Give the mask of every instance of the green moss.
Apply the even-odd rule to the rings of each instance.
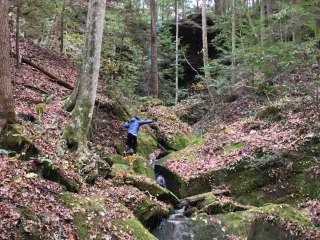
[[[192,147],[196,147],[204,145],[207,139],[207,137],[205,136],[198,136],[194,138],[193,138],[189,146]]]
[[[32,210],[32,209],[25,207],[19,207],[19,211],[20,213],[25,219],[34,221],[35,222],[37,221],[37,217],[35,213]]]
[[[84,206],[84,202],[79,199],[79,198],[75,196],[75,194],[68,192],[64,192],[58,197],[58,201],[59,201],[65,205],[66,207],[71,208],[80,208]]]
[[[143,225],[150,229],[154,228],[156,226],[160,223],[162,219],[169,215],[169,208],[164,205],[163,206],[158,203],[154,200],[148,197],[145,197],[142,202],[141,202],[136,206],[134,207],[133,212],[134,214],[139,220]]]
[[[111,175],[114,176],[126,174],[135,174],[133,170],[130,166],[124,164],[120,164],[116,163],[117,164],[113,164],[112,169]]]
[[[225,227],[228,233],[231,233],[239,236],[244,239],[248,236],[251,225],[254,221],[254,220],[263,216],[268,216],[270,215],[281,218],[287,222],[294,222],[299,225],[305,227],[312,227],[313,225],[311,222],[302,211],[297,210],[293,208],[288,205],[282,205],[271,204],[258,208],[253,208],[249,210],[245,211],[227,213],[225,214],[220,214],[216,216],[222,223]]]
[[[139,133],[138,139],[138,143],[137,152],[146,158],[148,158],[151,153],[158,147],[158,144],[155,138],[151,133],[144,129],[142,129]]]
[[[233,143],[229,144],[223,148],[223,150],[219,153],[222,154],[224,156],[226,156],[230,154],[236,152],[234,151],[239,151],[243,149],[245,148],[243,147],[245,147],[247,143],[244,141],[239,141],[241,142]]]
[[[81,240],[85,240],[88,239],[90,230],[86,223],[86,218],[85,214],[81,213],[75,213],[74,218],[74,223],[77,239]]]
[[[217,202],[218,202],[218,200],[216,196],[212,193],[211,194],[207,194],[204,200],[201,205],[204,207],[208,205],[213,204]]]
[[[130,174],[144,175],[154,179],[154,175],[153,170],[150,165],[148,160],[142,156],[136,154],[125,157],[123,157],[117,154],[113,155],[108,156],[105,160],[110,163],[111,166],[112,164],[112,173],[111,173],[113,176],[126,173]]]
[[[184,134],[179,132],[177,133],[176,133],[175,137],[170,140],[169,141],[169,145],[174,149],[179,150],[184,148],[187,147],[190,142],[190,139]]]
[[[133,167],[134,172],[140,175],[144,175],[150,177],[150,178],[154,178],[154,174],[153,170],[150,165],[147,161],[147,160],[141,157],[138,157],[133,163],[132,169]]]
[[[172,203],[170,204],[176,205],[179,203],[179,199],[171,192],[167,189],[160,186],[153,181],[147,178],[132,176],[126,176],[126,182],[144,192],[148,192],[151,195],[162,201]]]
[[[24,135],[21,133],[23,128],[21,125],[17,124],[13,124],[8,127],[8,129],[1,133],[0,138],[0,148],[16,152],[21,154],[21,158],[24,160],[28,160],[30,157],[38,155],[40,151],[38,150],[32,142],[31,138],[28,136]]]
[[[112,164],[109,165],[116,164],[122,164],[129,165],[129,162],[122,156],[118,154],[112,154],[110,155],[106,158],[106,160],[107,162]]]
[[[126,219],[122,219],[114,220],[112,223],[115,225],[119,227],[124,231],[129,233],[134,239],[145,240],[156,240],[156,238],[139,222],[136,218],[132,217],[133,218]]]
[[[77,239],[84,240],[89,238],[90,232],[90,228],[94,228],[97,235],[97,239],[100,239],[101,232],[100,225],[101,221],[98,216],[87,222],[87,213],[93,212],[96,213],[102,211],[106,211],[105,204],[104,206],[105,197],[98,195],[92,195],[92,196],[80,199],[79,197],[74,194],[67,192],[65,192],[58,197],[58,201],[59,201],[69,208],[83,209],[86,211],[76,212],[73,215],[73,221],[77,237]]]

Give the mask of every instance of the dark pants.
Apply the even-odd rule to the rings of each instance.
[[[127,150],[132,149],[133,149],[134,152],[136,152],[137,144],[137,136],[133,135],[129,133],[128,133],[127,137],[127,141],[126,144],[128,148]]]

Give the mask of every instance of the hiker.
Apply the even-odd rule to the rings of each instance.
[[[154,122],[155,121],[147,119],[145,120],[140,120],[138,117],[134,116],[130,121],[129,123],[126,123],[122,126],[128,129],[128,132],[126,146],[125,154],[128,153],[136,153],[137,143],[137,138],[140,126],[147,124],[150,124]]]

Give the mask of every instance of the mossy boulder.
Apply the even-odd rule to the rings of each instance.
[[[153,178],[154,176],[153,170],[149,162],[146,158],[141,155],[137,154],[125,156],[117,155],[119,154],[115,154],[107,157],[105,159],[112,167],[111,174],[112,176],[128,174],[149,176],[147,177]]]
[[[67,207],[71,209],[77,209],[83,211],[73,211],[73,223],[77,239],[82,240],[89,239],[93,232],[96,236],[96,239],[100,239],[103,235],[103,230],[101,224],[101,213],[104,213],[110,210],[105,206],[105,197],[97,195],[93,195],[89,197],[83,198],[72,193],[66,192],[58,196],[58,200]],[[90,221],[87,221],[89,215],[94,216],[94,218],[90,217]]]
[[[132,218],[114,220],[112,223],[114,225],[118,228],[122,230],[122,231],[129,232],[130,236],[134,237],[133,238],[133,239],[146,240],[157,240],[157,238],[148,231],[135,217],[130,217]]]
[[[205,137],[198,137],[193,139],[187,147],[179,151],[173,152],[158,160],[157,161],[154,168],[156,175],[162,175],[166,180],[166,187],[180,198],[184,198],[185,197],[199,194],[211,191],[211,187],[208,181],[210,178],[204,178],[192,177],[187,180],[180,176],[169,168],[167,166],[167,161],[171,160],[173,161],[182,157],[187,159],[191,162],[198,157],[199,157],[199,153],[192,150],[202,145],[205,141]]]
[[[302,229],[312,228],[314,227],[312,223],[308,218],[304,212],[296,209],[288,205],[282,204],[283,205],[269,204],[259,208],[251,208],[250,210],[234,212],[216,215],[216,216],[221,222],[225,229],[228,234],[233,234],[240,237],[240,239],[247,239],[250,234],[250,239],[256,239],[251,236],[260,236],[262,230],[264,232],[266,226],[260,226],[260,221],[257,225],[257,220],[266,219],[262,221],[267,224],[267,219],[290,226],[295,226],[295,228],[293,229],[287,229],[285,232],[281,233],[282,235],[289,236],[286,234],[290,234],[289,238],[280,238],[283,239],[298,239],[294,238],[296,233],[294,229]],[[276,233],[280,233],[280,230],[272,229],[272,232]],[[303,233],[299,230],[299,234],[302,235]]]
[[[119,176],[129,174],[135,174],[131,167],[129,166],[124,164],[120,164],[116,163],[112,165],[112,167],[111,176],[116,177],[114,176]]]
[[[125,183],[133,186],[144,192],[146,192],[151,195],[155,197],[159,200],[167,203],[171,203],[172,205],[177,206],[177,205],[180,201],[177,196],[167,189],[160,186],[160,185],[156,184],[156,182],[149,178],[138,176],[127,175],[124,178]]]
[[[291,203],[297,203],[302,199],[307,197],[315,199],[320,199],[320,192],[316,190],[320,188],[319,178],[316,174],[312,174],[313,168],[319,164],[319,159],[311,156],[306,155],[301,152],[291,152],[285,151],[283,152],[269,153],[266,155],[252,160],[244,159],[233,165],[226,168],[214,171],[209,174],[211,183],[215,186],[224,185],[228,185],[233,196],[240,202],[246,204],[260,205],[267,202],[280,203],[290,202]]]
[[[176,128],[176,132],[171,133],[167,133],[166,130],[156,125],[151,126],[158,143],[164,148],[168,150],[172,150],[176,151],[184,148],[188,146],[188,145],[191,141],[191,135],[183,132],[181,132],[177,129]]]
[[[180,176],[165,166],[160,164],[155,164],[155,170],[156,174],[159,174],[163,176],[166,180],[166,187],[180,198],[182,198],[199,194],[211,191],[211,186],[209,180],[209,178],[204,176],[198,177],[194,177],[190,178],[187,180],[185,180]]]
[[[232,196],[240,203],[258,206],[268,202],[277,203],[290,203],[297,204],[305,198],[320,199],[320,177],[316,170],[319,166],[318,147],[320,141],[313,140],[303,144],[294,151],[286,151],[286,150],[274,152],[270,150],[263,151],[259,151],[250,158],[244,158],[235,163],[203,173],[198,176],[192,177],[186,180],[165,166],[166,159],[160,160],[158,165],[155,166],[155,171],[165,177],[168,189],[169,189],[180,197],[184,197],[198,194],[208,192],[213,188],[218,186],[225,185],[229,187]],[[231,146],[227,145],[225,149],[221,150],[223,153],[232,151],[233,147],[243,147],[245,143],[241,142]],[[183,157],[188,156],[192,157],[189,152],[182,151],[175,153],[173,157],[180,157],[176,154],[182,154]]]
[[[146,158],[149,158],[149,155],[155,150],[159,147],[160,147],[154,135],[149,130],[145,129],[141,129],[141,130],[139,133],[138,139],[138,143],[137,152]]]
[[[3,149],[20,154],[20,158],[24,160],[28,160],[32,157],[37,156],[40,152],[40,151],[33,143],[30,137],[22,133],[23,131],[23,126],[22,126],[18,124],[12,124],[2,131],[0,135],[0,149]]]
[[[192,131],[190,127],[185,123],[180,120],[174,113],[173,109],[160,105],[146,104],[142,110],[141,115],[146,118],[150,118],[156,121],[156,124],[149,125],[152,130],[152,134],[156,140],[158,144],[167,150],[179,150],[186,147],[191,141]]]
[[[137,203],[135,204],[126,204],[127,207],[132,211],[135,216],[143,225],[149,229],[152,229],[160,223],[162,219],[167,217],[168,216],[171,209],[169,205],[162,203],[159,202],[147,195],[144,195],[143,199]]]
[[[284,228],[276,221],[269,221],[263,218],[255,220],[250,229],[247,240],[267,240],[271,239],[276,240],[281,240],[286,239],[295,240],[302,239],[297,235],[299,234],[294,234],[290,231],[289,231]]]

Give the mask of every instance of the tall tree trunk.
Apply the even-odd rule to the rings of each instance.
[[[233,70],[234,72],[235,63],[235,59],[236,43],[236,11],[235,0],[232,0],[232,62]]]
[[[151,22],[151,68],[149,84],[149,95],[153,97],[158,97],[158,72],[157,51],[157,12],[156,1],[154,0],[150,0],[150,4]]]
[[[62,11],[61,9],[60,30],[60,52],[62,53],[64,50],[64,15],[66,0],[63,0]]]
[[[210,82],[211,80],[210,71],[208,68],[208,50],[207,31],[207,19],[206,8],[207,8],[206,4],[206,0],[202,0],[202,33],[203,47],[202,52],[203,50],[203,63],[204,67],[205,79],[209,95],[212,100],[212,94],[210,88]]]
[[[178,14],[179,4],[178,0],[176,0],[175,9],[176,28],[176,40],[175,38],[176,54],[175,52],[176,56],[175,69],[176,70],[175,75],[176,92],[175,97],[175,104],[179,103],[178,102],[179,83],[179,16]]]
[[[214,11],[215,9],[215,14],[217,15],[221,15],[221,0],[214,0],[215,4]]]
[[[260,33],[261,43],[262,47],[264,45],[265,37],[265,1],[267,0],[260,0],[260,16],[261,26]]]
[[[104,20],[106,4],[106,0],[89,0],[85,44],[83,52],[83,61],[77,87],[74,90],[72,96],[76,96],[76,101],[73,109],[71,113],[71,118],[65,129],[64,136],[70,147],[74,147],[76,149],[85,146],[91,123],[93,113],[100,67],[100,60],[103,32]]]
[[[11,76],[10,71],[10,51],[9,36],[8,13],[8,0],[0,0],[0,50],[0,110],[0,131],[8,124],[14,123],[16,120],[14,104],[13,93],[13,89]]]
[[[20,40],[20,22],[21,8],[21,4],[20,0],[17,0],[16,5],[16,10],[17,8],[16,15],[16,47],[16,67],[19,68],[20,66],[20,44],[19,46]]]

